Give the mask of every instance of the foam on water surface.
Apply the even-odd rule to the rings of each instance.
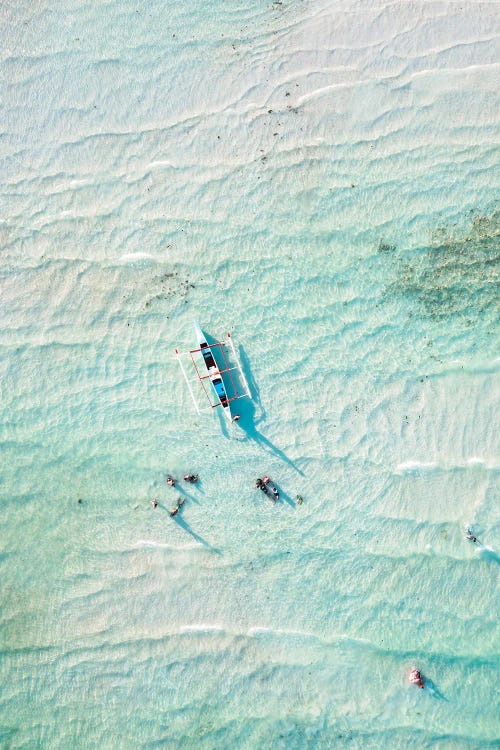
[[[10,748],[401,748],[411,744],[448,750],[494,747],[499,733],[495,699],[498,664],[498,565],[500,549],[498,502],[498,194],[497,147],[498,14],[492,3],[287,2],[239,6],[214,0],[194,9],[176,1],[167,10],[138,3],[76,4],[19,3],[2,11],[3,49],[0,223],[1,567],[2,573],[0,746]],[[172,351],[194,347],[193,318],[214,338],[233,334],[254,399],[240,405],[241,421],[233,426],[217,414],[196,415]],[[275,506],[253,487],[255,478],[270,472],[282,498]],[[412,666],[423,671],[428,690],[412,690],[404,676]],[[198,485],[165,485],[169,472],[180,479],[187,470],[201,474]],[[464,525],[471,524],[479,544],[464,540]],[[169,516],[180,494],[187,499],[177,517]]]

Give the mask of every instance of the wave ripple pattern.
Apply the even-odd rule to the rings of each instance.
[[[171,2],[17,0],[0,9],[2,126],[0,140],[0,427],[1,473],[0,747],[13,750],[157,750],[290,750],[431,748],[435,750],[482,750],[495,747],[500,731],[497,708],[500,519],[498,497],[498,299],[500,227],[498,153],[499,14],[497,2],[314,0]],[[222,414],[196,414],[172,351],[194,347],[193,318],[214,338],[233,335],[254,399],[240,405],[241,421],[231,426]],[[273,505],[253,484],[267,472],[280,487],[280,501]],[[424,691],[408,685],[406,673],[418,667],[427,681]],[[199,484],[182,483],[185,472],[200,473]],[[174,489],[166,484],[168,473],[180,480]],[[169,516],[181,496],[185,501],[176,516]],[[468,524],[479,542],[463,538]]]

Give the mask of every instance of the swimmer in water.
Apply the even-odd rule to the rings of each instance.
[[[262,480],[262,481],[267,488],[269,490],[272,492],[273,498],[275,501],[279,499],[279,492],[275,485],[271,482],[269,475],[265,475]]]
[[[424,682],[423,678],[421,674],[418,669],[414,669],[409,672],[408,678],[409,682],[416,685],[423,690],[424,687]]]
[[[258,488],[265,494],[273,500],[273,502],[276,502],[276,497],[279,497],[279,495],[277,496],[273,493],[274,497],[273,495],[272,497],[270,492],[271,488],[260,478],[258,478],[255,483],[255,486]]]
[[[469,526],[465,526],[465,538],[473,542],[475,544],[478,540],[476,536],[472,534],[472,530]]]
[[[180,509],[183,505],[186,499],[181,496],[179,496],[177,500],[177,505],[169,512],[171,517],[177,515]]]

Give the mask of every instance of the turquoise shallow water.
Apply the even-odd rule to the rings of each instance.
[[[500,555],[498,496],[498,153],[496,149],[498,20],[492,4],[287,3],[211,4],[189,9],[179,2],[157,10],[136,3],[74,4],[20,3],[3,15],[3,102],[0,253],[1,496],[0,748],[405,748],[409,745],[446,750],[495,747],[498,737],[498,578]],[[232,427],[216,414],[196,415],[172,352],[194,346],[193,318],[214,338],[232,331],[253,396]],[[200,485],[180,488],[188,497],[175,521],[168,514],[178,495],[164,479],[199,471]],[[282,489],[281,501],[273,507],[253,486],[256,476],[269,472]],[[424,692],[409,687],[405,673],[417,665],[428,681]],[[464,524],[472,524],[480,545],[463,539]]]

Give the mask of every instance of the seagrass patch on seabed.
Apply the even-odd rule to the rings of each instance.
[[[394,278],[385,289],[387,297],[404,297],[413,300],[421,316],[437,321],[459,316],[471,323],[480,316],[494,318],[497,311],[498,287],[500,276],[500,211],[495,211],[489,216],[475,216],[469,231],[461,236],[453,236],[447,227],[440,227],[434,232],[432,245],[406,253],[380,241],[379,252],[393,258],[394,268]]]

